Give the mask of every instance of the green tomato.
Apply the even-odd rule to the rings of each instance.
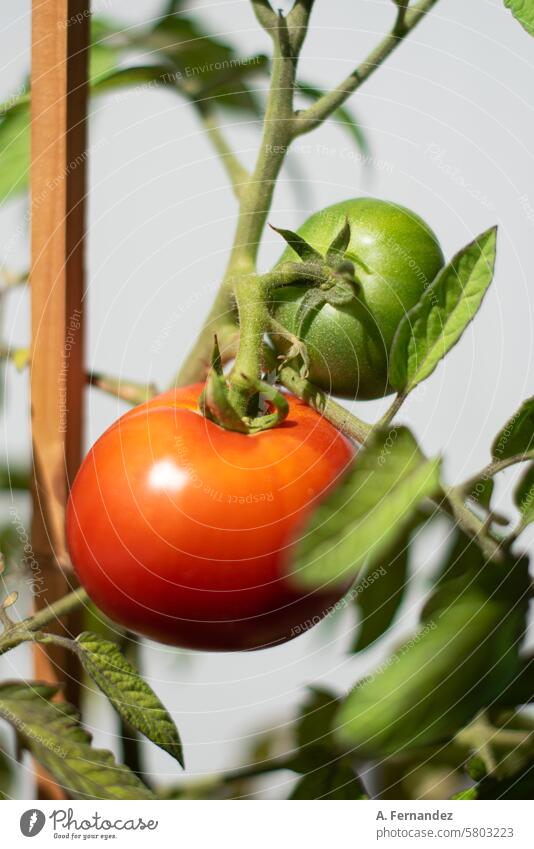
[[[388,357],[395,333],[402,318],[417,302],[445,262],[437,237],[418,215],[405,208],[389,202],[371,198],[358,198],[337,203],[311,216],[297,232],[324,257],[329,246],[348,219],[351,229],[350,241],[344,256],[354,263],[356,276],[362,287],[359,296],[347,305],[337,306],[326,303],[312,310],[307,316],[299,335],[306,345],[310,362],[309,379],[321,389],[340,397],[366,399],[378,398],[393,391],[388,383]],[[291,333],[297,336],[299,319],[298,310],[307,290],[305,286],[295,285],[277,290],[274,296],[273,316]],[[274,333],[271,340],[282,354],[291,346],[288,340]],[[298,255],[288,246],[275,268],[286,262],[298,262]]]

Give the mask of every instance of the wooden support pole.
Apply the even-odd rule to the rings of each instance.
[[[74,584],[65,543],[64,517],[68,488],[80,462],[84,376],[84,336],[83,332],[84,292],[84,208],[85,202],[87,67],[89,38],[89,0],[33,0],[31,95],[32,99],[31,190],[31,269],[32,333],[31,384],[34,507],[32,530],[34,553],[42,572],[44,592],[35,600],[38,608],[48,604],[65,594]],[[63,683],[68,701],[78,702],[79,674],[70,652],[37,648],[34,655],[35,677],[40,680]],[[39,769],[38,788],[40,798],[61,798],[61,790]],[[76,631],[74,623],[67,621],[57,626],[60,633]]]

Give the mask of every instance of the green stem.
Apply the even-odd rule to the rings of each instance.
[[[0,635],[0,655],[19,645],[23,642],[34,639],[37,632],[50,622],[56,621],[82,604],[88,602],[88,596],[84,588],[80,588],[63,597],[53,604],[46,607],[33,616],[22,621]]]
[[[230,180],[235,196],[239,199],[242,197],[244,188],[249,177],[248,173],[242,165],[226,140],[216,119],[213,108],[207,100],[198,105],[198,110],[203,122],[205,128],[215,149],[218,154]]]
[[[405,401],[407,396],[399,393],[379,421],[379,426],[387,426],[393,419]]]
[[[292,367],[286,366],[279,371],[279,380],[289,391],[306,402],[311,407],[326,418],[339,430],[359,443],[364,443],[372,430],[372,426],[355,416],[335,401],[328,395],[324,393],[305,378],[301,377]]]
[[[474,475],[461,484],[460,483],[456,488],[467,494],[480,480],[487,480],[496,474],[514,465],[533,459],[531,454],[522,454],[514,455],[510,457],[492,461],[486,466],[476,475]]]
[[[251,391],[250,380],[256,381],[261,379],[262,354],[264,334],[268,325],[269,317],[266,298],[261,288],[257,287],[255,276],[251,275],[242,279],[236,286],[235,293],[239,304],[240,324],[241,329],[239,345],[234,366],[231,373],[230,400],[238,414],[242,416],[247,416]],[[250,414],[254,417],[258,410],[253,410]]]
[[[205,378],[209,365],[214,333],[220,334],[219,328],[234,322],[234,305],[233,290],[240,277],[254,273],[260,240],[271,204],[277,179],[291,140],[293,117],[293,95],[298,54],[289,42],[289,34],[286,20],[274,13],[268,2],[254,0],[254,10],[260,22],[271,34],[274,43],[271,82],[264,120],[262,137],[255,168],[240,192],[240,206],[233,246],[224,278],[204,327],[200,335],[178,374],[177,383],[183,385]],[[248,400],[238,387],[242,407],[246,407]],[[248,350],[244,358],[248,367],[252,359]],[[239,374],[240,364],[236,364],[235,373]],[[247,305],[244,310],[249,316],[250,312]],[[248,348],[250,341],[242,343]]]
[[[158,387],[154,384],[142,384],[94,372],[90,372],[86,374],[87,383],[114,397],[124,400],[133,405],[141,404],[151,399],[158,393]]]
[[[276,181],[290,144],[295,137],[316,127],[341,105],[373,72],[427,13],[438,0],[422,0],[402,17],[402,32],[399,32],[399,17],[394,29],[356,70],[337,89],[321,98],[307,110],[294,114],[293,102],[298,56],[307,31],[313,0],[297,0],[286,19],[276,14],[267,0],[252,0],[253,9],[260,24],[273,39],[274,49],[271,84],[264,122],[262,141],[253,173],[241,187],[239,192],[240,208],[233,246],[224,278],[200,334],[178,373],[175,384],[183,385],[205,379],[210,366],[214,335],[236,332],[234,287],[241,276],[254,273],[259,243],[271,205]],[[240,373],[243,363],[250,369],[258,348],[256,326],[243,342],[246,350],[236,368],[234,375]],[[241,409],[248,405],[244,388],[237,387]],[[250,299],[243,310],[250,316]]]
[[[226,784],[249,780],[273,772],[283,770],[292,770],[292,757],[282,757],[265,763],[260,763],[238,769],[230,773],[221,776],[221,782]]]
[[[488,560],[498,560],[502,559],[501,544],[491,536],[487,530],[484,521],[479,519],[464,502],[463,498],[454,487],[449,487],[444,492],[446,500],[443,504],[450,506],[450,513],[466,533],[475,539]]]
[[[401,17],[399,12],[392,30],[354,71],[334,89],[320,98],[310,107],[298,113],[295,118],[293,130],[294,136],[299,136],[312,130],[319,125],[346,102],[349,96],[355,92],[389,56],[404,39],[436,4],[438,0],[422,0],[418,4],[404,13]]]

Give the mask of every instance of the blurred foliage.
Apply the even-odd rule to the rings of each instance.
[[[149,90],[152,86],[168,88],[189,100],[198,111],[210,104],[223,111],[230,111],[258,121],[263,111],[262,91],[269,73],[268,58],[261,54],[243,56],[237,46],[226,40],[209,34],[192,9],[183,10],[181,4],[168,8],[155,24],[133,26],[102,16],[91,17],[90,89],[93,97],[119,89]],[[26,191],[28,186],[30,97],[27,84],[23,84],[19,93],[0,104],[0,201],[9,200]],[[363,130],[347,108],[341,108],[333,116],[347,131],[365,158],[369,153],[369,145]],[[298,87],[305,99],[313,100],[322,95],[320,89],[304,83]],[[255,77],[262,80],[261,86],[250,81]]]

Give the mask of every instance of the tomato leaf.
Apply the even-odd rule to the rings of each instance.
[[[377,570],[366,575],[353,589],[356,593],[355,601],[360,615],[360,626],[351,651],[357,653],[366,649],[386,633],[393,623],[401,605],[407,588],[410,544],[409,536],[404,535],[396,541],[396,545],[383,557]],[[374,575],[375,579],[370,582]]]
[[[515,563],[510,561],[502,572],[485,569],[441,584],[425,609],[423,622],[419,630],[372,673],[358,683],[343,703],[336,717],[336,738],[364,757],[383,757],[449,740],[484,708],[492,704],[513,681],[521,667],[520,648],[525,632],[530,580],[527,561],[522,559]]]
[[[496,437],[492,446],[492,455],[494,459],[506,459],[514,456],[525,455],[525,460],[534,453],[534,395],[524,401],[522,405],[500,431]]]
[[[13,681],[0,684],[0,716],[13,726],[24,745],[66,791],[71,799],[154,799],[152,792],[125,766],[116,763],[112,754],[108,751],[92,748],[90,735],[80,726],[77,712],[72,706],[64,702],[51,702],[58,689],[44,684]]]
[[[402,319],[397,330],[391,349],[390,382],[399,393],[407,394],[432,373],[440,361],[458,341],[479,308],[493,277],[496,245],[496,228],[492,227],[458,253],[447,266],[440,271],[434,281],[426,290],[417,304]]]
[[[521,514],[521,526],[523,528],[534,521],[534,463],[531,463],[522,476],[514,492],[514,502]]]
[[[392,431],[378,430],[358,454],[350,470],[340,484],[314,512],[304,529],[295,551],[291,568],[295,581],[306,586],[318,586],[332,582],[341,584],[358,574],[364,565],[370,570],[402,534],[422,499],[439,491],[440,460],[426,460],[408,428],[400,427]]]
[[[163,19],[151,30],[136,37],[136,45],[146,50],[151,55],[158,54],[172,64],[179,77],[194,98],[208,96],[217,101],[218,106],[244,111],[257,116],[260,110],[256,94],[245,84],[245,79],[252,74],[263,73],[267,66],[267,59],[262,54],[243,58],[232,45],[206,33],[199,22],[182,14],[169,16]]]
[[[520,773],[502,780],[494,776],[488,776],[483,778],[472,787],[459,793],[452,797],[455,800],[531,800],[534,796],[534,761],[531,757],[530,762],[524,767]]]
[[[341,758],[333,754],[331,762],[313,770],[300,779],[289,798],[293,800],[363,800],[368,798],[358,776],[353,767],[349,758]]]
[[[92,95],[104,94],[113,90],[146,85],[170,86],[178,93],[194,99],[200,96],[215,100],[220,107],[242,110],[257,117],[261,112],[257,97],[244,81],[251,75],[265,72],[268,60],[262,54],[242,59],[233,47],[205,34],[199,24],[182,16],[171,16],[162,21],[155,29],[143,30],[98,17],[91,20],[90,89]],[[0,203],[27,191],[29,175],[30,128],[30,99],[28,91],[23,93],[0,106]],[[120,63],[134,58],[138,59],[137,64],[130,67],[120,67]],[[139,62],[139,53],[146,55],[146,63]]]
[[[504,0],[505,5],[512,13],[526,31],[532,36],[534,36],[534,0]]]
[[[470,486],[469,491],[465,494],[470,500],[489,511],[491,506],[491,501],[493,494],[495,482],[492,477],[482,477]]]
[[[332,746],[331,733],[331,725],[338,706],[340,702],[333,693],[325,689],[313,687],[309,690],[307,698],[301,710],[296,729],[296,738],[299,750],[311,745]]]
[[[138,65],[115,69],[102,75],[91,83],[91,94],[96,95],[104,94],[117,89],[146,85],[167,86],[176,87],[178,84],[169,66],[160,64],[156,65]]]
[[[173,756],[183,766],[183,756],[182,747],[178,731],[169,713],[154,692],[122,654],[116,644],[90,632],[83,632],[76,639],[78,654],[85,669],[109,700],[116,710],[133,728],[142,733],[150,740]]]
[[[24,98],[7,108],[3,113],[0,108],[0,201],[10,200],[27,190],[29,175],[30,136],[29,132],[30,118],[30,108],[28,99]]]

